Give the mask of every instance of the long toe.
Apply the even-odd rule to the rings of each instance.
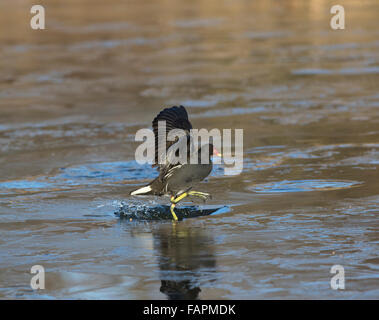
[[[208,193],[201,192],[195,191],[191,191],[188,193],[190,196],[197,197],[201,198],[204,202],[208,199],[211,199],[211,195]]]

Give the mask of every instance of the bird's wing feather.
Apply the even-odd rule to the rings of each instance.
[[[170,164],[170,160],[173,154],[170,155],[170,148],[176,143],[188,143],[192,126],[188,119],[188,115],[186,109],[182,106],[174,106],[170,108],[167,108],[162,111],[154,118],[153,123],[153,127],[155,138],[155,164],[152,166],[158,166],[158,170],[162,173],[167,172],[175,165]],[[167,136],[170,131],[175,129],[179,129],[184,130],[183,134],[178,136],[174,141],[168,141]],[[166,143],[166,158],[164,154],[160,154],[158,147],[158,141],[163,138]],[[166,132],[162,132],[159,136],[158,131],[158,121],[166,121]]]

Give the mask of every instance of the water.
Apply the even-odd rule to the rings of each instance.
[[[0,180],[0,298],[162,299],[173,298],[223,299],[280,298],[358,298],[379,299],[379,173],[379,113],[379,50],[377,19],[378,1],[346,1],[346,31],[332,31],[329,26],[331,2],[318,0],[302,1],[219,1],[195,2],[159,1],[149,2],[112,0],[95,3],[89,0],[49,1],[45,31],[29,30],[30,2],[4,0],[0,4]],[[174,104],[187,106],[194,128],[244,128],[244,169],[241,175],[224,176],[222,166],[216,166],[208,180],[196,188],[214,196],[206,204],[186,202],[179,210],[216,210],[216,214],[186,219],[176,224],[167,219],[139,220],[138,211],[167,207],[168,199],[151,197],[140,199],[131,198],[128,192],[156,177],[155,169],[134,162],[134,134],[138,129],[150,126],[153,118],[162,108]],[[32,265],[43,265],[46,272],[46,289],[38,292],[29,288]],[[331,268],[334,264],[345,267],[345,290],[335,291],[330,288]],[[115,215],[122,205],[134,209],[132,218],[121,219]]]

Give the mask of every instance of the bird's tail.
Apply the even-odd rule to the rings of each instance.
[[[130,195],[147,195],[152,194],[152,190],[153,191],[150,185],[148,185],[138,189],[131,192]]]

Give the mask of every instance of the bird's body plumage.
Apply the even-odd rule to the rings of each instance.
[[[199,159],[199,164],[177,164],[164,167],[160,172],[159,176],[149,184],[152,190],[151,190],[150,194],[161,195],[167,194],[173,196],[180,194],[185,191],[188,190],[195,184],[202,181],[203,179],[209,175],[212,169],[212,163],[210,160],[208,164],[201,164]],[[199,151],[199,158],[201,154],[201,151]]]

